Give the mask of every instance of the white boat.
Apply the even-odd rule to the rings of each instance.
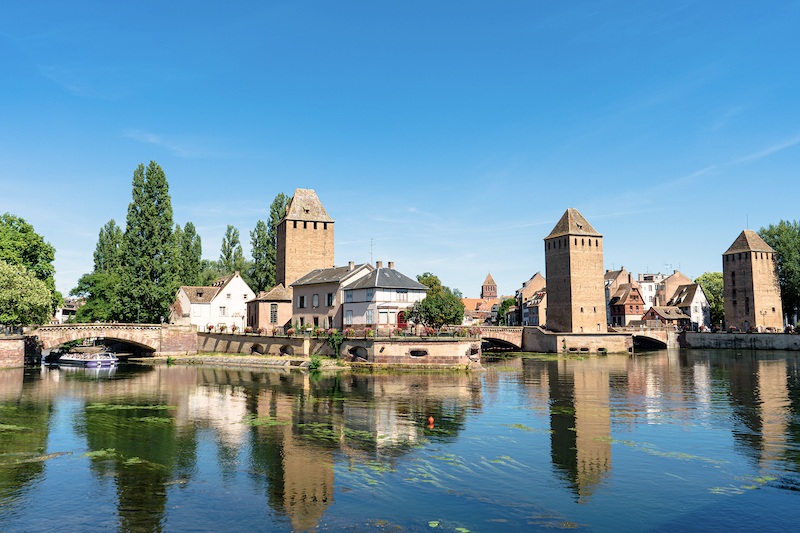
[[[117,358],[114,354],[106,352],[100,353],[71,353],[63,355],[54,364],[69,366],[76,366],[90,368],[115,366],[118,362]]]

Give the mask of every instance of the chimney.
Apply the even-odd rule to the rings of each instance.
[[[351,260],[348,264],[348,269],[349,271],[353,271],[354,269],[354,262],[352,261]]]
[[[392,261],[391,260],[388,264],[388,268],[390,269],[394,269],[394,262]]]
[[[382,268],[382,261],[376,261],[376,268]]]

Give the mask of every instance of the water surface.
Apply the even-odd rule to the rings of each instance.
[[[666,351],[644,355],[573,358],[514,356],[485,362],[486,372],[375,373],[312,373],[296,370],[260,370],[173,366],[119,368],[115,370],[37,369],[0,371],[0,531],[366,531],[524,531],[570,529],[617,531],[795,530],[800,516],[800,375],[797,355],[786,352]]]

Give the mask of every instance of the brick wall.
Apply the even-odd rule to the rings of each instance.
[[[0,368],[15,368],[24,366],[25,346],[25,341],[23,337],[4,337],[0,338]]]

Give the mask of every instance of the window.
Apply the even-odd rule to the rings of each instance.
[[[387,324],[388,322],[388,313],[386,312],[380,312],[379,315],[380,323],[383,324]]]
[[[332,307],[334,304],[334,293],[327,293],[326,300],[326,304],[328,307]]]
[[[246,300],[247,300],[248,295],[247,294],[243,294],[243,299]]]
[[[279,304],[274,303],[270,304],[270,323],[272,324],[276,324],[278,320],[278,305]]]
[[[226,299],[231,299],[231,293],[227,293],[226,295]]]
[[[314,308],[318,308],[319,306],[319,295],[317,294],[313,294],[312,299],[312,307]]]
[[[397,297],[397,301],[402,302],[407,302],[408,300],[408,289],[396,289]]]
[[[319,326],[319,318],[316,316],[314,316],[313,319],[314,326],[317,327]]]
[[[353,291],[351,290],[346,290],[345,293],[345,302],[348,303],[352,303],[353,301]]]
[[[365,320],[367,324],[373,324],[374,318],[372,309],[367,309],[366,312],[365,316]]]
[[[220,306],[219,309],[219,316],[226,316],[227,312],[227,311],[225,306]]]
[[[352,325],[353,321],[353,311],[348,309],[345,313],[345,324],[348,325]]]
[[[374,289],[372,288],[367,288],[366,291],[366,300],[368,301],[372,301],[374,294]]]
[[[302,308],[301,309],[306,307],[306,299],[304,295],[302,295],[298,297],[298,308]]]

